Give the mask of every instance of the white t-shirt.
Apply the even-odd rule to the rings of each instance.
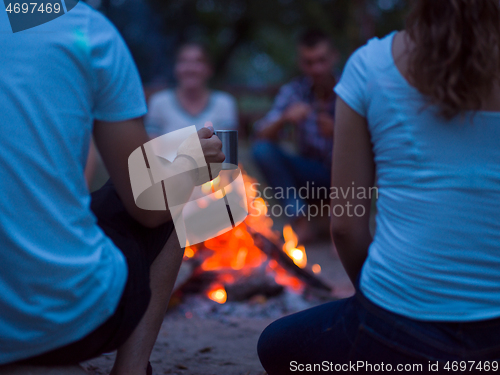
[[[211,92],[207,106],[198,114],[194,116],[185,111],[182,107],[173,89],[167,89],[154,94],[151,97],[148,104],[148,114],[145,119],[146,129],[150,135],[155,136],[161,135],[193,125],[199,130],[204,126],[206,122],[211,122],[216,130],[226,130],[237,129],[238,123],[238,118],[236,101],[230,94],[219,91],[215,91]]]
[[[4,8],[0,12],[0,114],[0,245],[0,364],[34,356],[78,340],[94,330],[113,314],[121,296],[127,277],[127,267],[125,258],[98,226],[89,206],[90,198],[84,177],[84,171],[94,119],[114,122],[145,115],[146,107],[140,78],[126,45],[110,22],[83,2],[79,2],[71,11],[45,24],[13,34]]]

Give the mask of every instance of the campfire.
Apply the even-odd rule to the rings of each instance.
[[[183,293],[202,292],[210,299],[221,304],[231,301],[239,301],[261,297],[266,298],[278,295],[286,289],[299,293],[303,292],[305,287],[329,292],[331,288],[315,276],[321,272],[320,264],[308,265],[305,246],[299,245],[297,235],[289,224],[285,225],[282,234],[273,229],[273,221],[267,214],[267,206],[263,198],[257,197],[255,189],[249,188],[257,181],[242,171],[246,191],[249,215],[242,223],[231,230],[216,237],[199,244],[185,247],[184,263],[189,264],[191,271],[180,289]],[[204,184],[201,189],[217,192],[217,185],[221,182],[216,180]]]

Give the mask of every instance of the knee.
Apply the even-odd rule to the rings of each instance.
[[[255,161],[260,164],[265,162],[275,157],[278,151],[278,146],[274,143],[270,141],[263,140],[259,140],[254,143],[252,147],[252,155]]]
[[[273,348],[272,340],[272,336],[270,331],[272,331],[271,324],[262,332],[258,341],[257,348],[257,352],[261,363],[264,368],[268,372],[270,359],[272,358],[272,346]]]
[[[271,375],[276,374],[276,369],[281,362],[281,357],[280,352],[283,348],[285,346],[281,337],[279,320],[270,324],[261,334],[257,346],[257,352],[261,363],[266,372]]]

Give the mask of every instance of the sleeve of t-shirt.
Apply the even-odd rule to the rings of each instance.
[[[124,41],[115,27],[100,13],[94,12],[89,22],[88,38],[89,38],[93,94],[93,114],[95,119],[109,122],[120,121],[143,116],[147,110],[142,83],[134,61]]]
[[[334,90],[336,93],[346,104],[363,117],[367,116],[368,105],[367,98],[367,81],[366,46],[364,46],[355,51],[348,60],[345,66],[339,83],[335,86]]]

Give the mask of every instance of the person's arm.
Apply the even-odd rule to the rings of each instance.
[[[282,87],[276,97],[272,108],[265,117],[256,124],[256,134],[258,138],[273,140],[276,140],[281,130],[286,123],[298,124],[305,120],[311,109],[308,104],[301,102],[301,100],[294,89],[293,84],[287,84]]]
[[[285,124],[290,123],[296,125],[304,121],[307,116],[311,110],[310,106],[307,104],[302,102],[298,102],[290,105],[281,115],[278,119],[273,122],[271,122],[258,133],[260,138],[273,140],[277,138],[281,130]]]
[[[277,139],[277,137],[279,133],[285,124],[286,122],[282,115],[277,121],[271,122],[265,127],[257,133],[257,137],[264,139],[273,140]]]
[[[116,122],[94,121],[94,140],[117,191],[127,211],[133,218],[146,227],[156,227],[171,219],[171,214],[168,209],[164,211],[153,211],[140,209],[136,204],[133,196],[129,173],[128,158],[132,152],[150,140],[144,128],[142,117]],[[207,163],[220,163],[225,159],[221,151],[221,142],[213,133],[212,129],[203,128],[198,133],[202,149]],[[194,186],[194,178],[188,173],[179,173],[176,177],[176,184],[180,193],[185,193],[187,199]],[[171,166],[172,170],[185,171],[192,169],[189,159],[184,158],[177,158]]]
[[[96,169],[97,169],[98,159],[97,151],[94,144],[93,140],[91,138],[89,149],[89,151],[85,168],[84,173],[88,188],[90,188]]]
[[[375,167],[371,141],[366,119],[348,106],[339,96],[336,104],[335,133],[332,172],[332,186],[344,192],[349,191],[344,199],[341,193],[339,199],[332,200],[332,208],[331,233],[341,261],[349,277],[354,284],[366,258],[372,239],[369,229],[369,222],[371,202],[369,189],[374,186],[375,178]],[[358,197],[359,188],[365,189],[366,199],[352,199],[351,189],[355,188],[355,197]],[[335,213],[341,214],[340,208],[334,209],[337,204],[343,208],[343,215],[336,216]],[[354,212],[354,208],[359,205],[363,206]]]
[[[334,131],[334,118],[327,112],[319,112],[318,115],[317,121],[318,125],[321,135],[327,138],[332,137],[333,137]]]
[[[169,220],[172,213],[161,209],[167,207],[163,196],[162,207],[153,211],[140,209],[135,203],[129,173],[129,158],[132,153],[150,140],[145,129],[142,116],[147,112],[142,84],[138,72],[128,48],[116,29],[101,13],[94,12],[88,24],[89,66],[91,73],[89,87],[93,103],[94,133],[94,141],[127,212],[137,221],[147,227],[156,227]],[[176,186],[174,190],[176,202],[190,196],[196,177],[190,171],[194,171],[193,161],[184,156],[167,165],[171,170],[169,182],[175,182]],[[199,151],[200,146],[207,163],[220,163],[225,159],[221,151],[221,142],[213,133],[213,129],[205,129],[198,131],[196,142]],[[188,147],[185,140],[178,148]]]

